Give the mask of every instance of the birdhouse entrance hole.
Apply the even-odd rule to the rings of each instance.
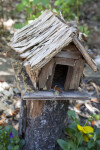
[[[55,68],[54,77],[53,76],[52,87],[54,88],[56,86],[62,89],[63,91],[64,89],[64,85],[66,80],[66,76],[68,71],[68,66],[67,65],[63,65],[57,64]]]

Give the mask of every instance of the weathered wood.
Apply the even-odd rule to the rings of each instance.
[[[62,51],[58,53],[55,57],[62,58],[66,58],[79,59],[81,57],[81,53],[79,52],[73,51],[75,52],[71,51],[73,52],[69,51]]]
[[[70,84],[70,88],[68,89],[76,89],[77,90],[78,89],[81,77],[82,76],[85,63],[85,60],[81,59],[77,60],[75,60],[75,65],[73,69],[73,72]]]
[[[85,50],[84,48],[78,40],[76,36],[77,34],[78,36],[78,30],[73,26],[71,26],[68,24],[54,13],[53,14],[50,10],[46,10],[42,15],[31,23],[32,24],[27,25],[15,33],[11,43],[9,44],[12,49],[19,53],[20,57],[24,59],[24,63],[23,63],[26,67],[29,63],[33,71],[39,70],[40,69],[48,63],[51,59],[57,55],[57,53],[61,52],[61,50],[64,51],[78,52],[78,48],[82,54],[83,56],[94,71],[97,71],[97,68],[95,64],[92,59]],[[61,54],[58,54],[59,57],[61,57]],[[67,58],[72,56],[72,53],[71,56],[66,56]],[[75,59],[77,58],[78,59],[76,55],[75,56],[74,60]],[[64,57],[65,57],[64,53],[63,56]]]
[[[74,66],[75,64],[75,60],[70,58],[69,59],[67,58],[55,58],[56,65],[57,64],[66,65],[70,66]]]
[[[29,101],[24,101],[22,100],[20,120],[19,123],[19,134],[21,138],[25,139],[25,144],[23,148],[23,150],[61,150],[60,146],[57,145],[57,139],[61,138],[62,140],[65,136],[65,134],[64,133],[67,121],[67,114],[66,112],[68,108],[68,100],[67,102],[63,101],[49,101],[43,102],[43,100],[39,102],[44,107],[40,108],[41,107],[37,104],[35,105],[39,106],[35,109],[34,103],[39,103],[31,100]],[[43,111],[38,112],[37,108],[39,109],[39,108]],[[34,106],[34,111],[33,109]],[[29,110],[31,109],[32,111]],[[39,113],[41,112],[41,114]],[[33,114],[34,112],[34,116]]]
[[[30,118],[34,118],[39,116],[43,113],[44,103],[45,105],[45,100],[41,101],[38,100],[34,101],[26,101],[27,109],[27,117]]]
[[[30,65],[27,65],[26,67],[25,65],[26,71],[28,74],[33,84],[34,89],[36,90],[37,88],[37,83],[39,71],[34,71],[34,73],[31,69]]]
[[[75,52],[79,52],[78,49],[72,41],[71,43],[68,44],[70,45],[68,45],[61,50],[63,51],[70,51]]]
[[[64,86],[64,90],[67,91],[69,89],[72,77],[73,73],[73,67],[68,67],[68,70],[65,82]]]
[[[43,98],[39,94],[39,92],[36,92],[36,96],[34,96],[35,92],[30,89],[31,85],[33,89],[32,83],[25,69],[20,63],[17,68],[17,66],[16,65],[15,73],[18,79],[19,85],[20,83],[21,92],[21,96],[23,99],[25,95],[26,97],[26,99],[24,100],[22,99],[20,111],[19,128],[19,136],[25,140],[25,144],[23,148],[23,150],[61,150],[59,146],[57,144],[57,139],[59,138],[64,139],[64,133],[67,122],[67,113],[68,101],[61,100],[55,101],[54,98],[56,97],[53,90],[51,93],[52,93],[52,97],[49,97],[49,101],[48,98],[46,102],[46,99],[44,97],[48,96],[48,92],[44,91]],[[75,100],[75,95],[77,95],[72,92],[74,94],[74,98],[70,92],[71,99]],[[84,99],[89,99],[89,96],[85,96],[85,94],[82,94]],[[69,95],[66,93],[67,99]],[[26,89],[27,86],[29,86],[29,89]],[[82,96],[80,96],[81,101],[82,100]],[[20,70],[17,69],[21,66]],[[36,98],[37,96],[38,98],[38,99]],[[23,78],[26,77],[25,79]],[[64,93],[59,93],[62,94]]]
[[[50,75],[49,78],[48,78],[46,86],[47,86],[47,90],[50,90],[52,87],[52,83],[54,75],[55,69],[55,67],[56,65],[54,60],[54,65],[53,65],[51,77]]]
[[[47,81],[48,80],[51,75],[52,77],[52,72],[54,64],[54,60],[53,58],[50,62],[43,67],[39,76],[39,89],[43,89],[46,85]]]
[[[98,70],[97,66],[96,65],[88,53],[79,41],[76,36],[73,36],[73,41],[76,46],[82,54],[86,61],[95,72]]]
[[[91,96],[85,92],[73,91],[65,91],[67,92],[62,91],[61,94],[60,92],[58,96],[55,95],[54,91],[50,90],[52,91],[39,91],[32,93],[23,93],[23,100],[59,100],[57,101],[62,100],[85,100],[90,99]]]

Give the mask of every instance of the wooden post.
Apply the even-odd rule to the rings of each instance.
[[[20,111],[19,128],[19,136],[24,139],[25,139],[25,144],[23,148],[23,150],[61,150],[58,144],[57,143],[57,139],[61,138],[64,139],[65,133],[65,128],[67,125],[67,116],[68,100],[84,99],[82,100],[84,100],[90,97],[89,96],[81,93],[73,92],[72,93],[63,91],[60,95],[56,96],[55,95],[53,91],[43,91],[34,91],[34,88],[32,83],[25,69],[21,64],[22,63],[18,63],[14,65],[12,63],[12,65],[15,71],[15,75],[18,82],[21,90],[21,94],[22,98]],[[42,93],[40,92],[44,92],[44,94]]]
[[[85,62],[85,60],[81,58],[77,60],[76,61],[75,66],[73,68],[73,73],[71,79],[70,85],[69,89],[73,89],[77,90],[79,86],[80,80],[83,73]]]
[[[25,139],[25,145],[23,148],[23,150],[61,150],[59,146],[58,145],[56,140],[60,138],[64,138],[65,133],[64,135],[66,125],[67,115],[67,110],[68,102],[62,100],[60,101],[50,101],[52,100],[46,101],[41,101],[35,100],[37,101],[29,100],[22,100],[21,108],[20,113],[19,129],[19,133],[20,137]]]

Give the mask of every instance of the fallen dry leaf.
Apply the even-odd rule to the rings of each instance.
[[[92,127],[93,126],[96,124],[94,120],[92,120],[91,123]]]
[[[13,115],[17,115],[19,113],[19,109],[14,110],[16,111],[12,111],[12,113]]]
[[[82,104],[76,104],[75,106],[79,111],[80,109]]]
[[[100,101],[100,100],[96,98],[92,98],[91,101],[94,102],[99,103]]]
[[[95,88],[97,95],[98,97],[99,95],[100,87],[93,82],[89,83]]]
[[[3,125],[5,120],[7,119],[5,118],[4,118],[0,120],[0,125]]]
[[[4,82],[4,80],[0,80],[0,82]]]

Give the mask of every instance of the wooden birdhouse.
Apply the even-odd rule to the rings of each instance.
[[[58,124],[63,124],[65,117],[63,119],[61,123],[61,119],[62,110],[64,111],[66,109],[64,100],[74,100],[78,99],[81,100],[89,98],[89,96],[83,93],[77,91],[80,83],[80,80],[83,74],[83,70],[85,65],[85,62],[88,63],[91,68],[95,71],[97,71],[97,67],[92,59],[88,53],[83,46],[80,38],[80,34],[77,29],[71,25],[66,23],[62,18],[48,10],[46,10],[40,17],[35,20],[30,24],[15,32],[14,36],[10,44],[11,48],[19,55],[22,61],[22,67],[25,71],[27,75],[28,80],[28,84],[30,84],[34,91],[29,93],[21,88],[22,94],[22,99],[25,100],[24,105],[26,109],[23,114],[22,120],[24,119],[25,124],[23,122],[21,125],[23,130],[23,126],[25,125],[25,131],[20,130],[21,133],[27,133],[26,142],[29,146],[28,137],[30,140],[30,136],[28,135],[28,131],[31,133],[32,129],[36,127],[39,133],[38,136],[36,132],[37,138],[41,134],[43,134],[35,124],[32,126],[32,122],[30,123],[32,128],[29,131],[29,127],[25,121],[25,113],[28,118],[33,118],[34,122],[38,122],[38,126],[42,128],[41,117],[42,115],[42,121],[45,115],[47,120],[46,119],[47,126],[44,125],[43,129],[45,127],[49,128],[46,138],[40,145],[42,146],[32,146],[35,147],[31,150],[49,150],[49,148],[45,146],[45,148],[41,148],[43,145],[44,141],[49,141],[48,136],[49,132],[54,129],[53,127],[57,128],[61,128]],[[50,123],[50,114],[51,114],[54,122],[55,119],[57,123]],[[54,134],[56,138],[59,138],[58,129]],[[33,132],[31,138],[34,137],[33,139],[36,140]],[[51,150],[53,150],[54,146],[49,146]],[[55,100],[62,100],[62,102],[57,101],[55,105]],[[55,110],[58,106],[60,108],[55,111]],[[57,113],[57,116],[54,116],[54,113]],[[40,115],[40,120],[37,119]],[[51,142],[54,139],[51,137]],[[47,99],[49,102],[45,102]],[[50,108],[54,108],[51,111]],[[51,100],[53,101],[51,105]],[[26,149],[28,148],[26,145]],[[50,128],[49,123],[51,126]],[[44,123],[45,125],[45,120]]]

